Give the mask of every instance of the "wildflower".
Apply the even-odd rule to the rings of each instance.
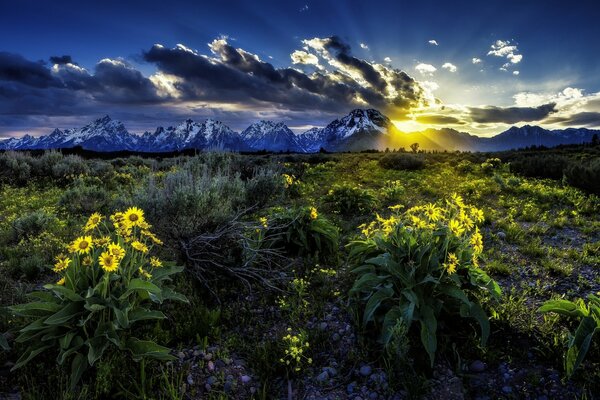
[[[428,225],[425,221],[417,216],[412,215],[411,217],[412,225],[416,228],[426,228]]]
[[[478,259],[477,254],[473,254],[471,262],[474,268],[479,268],[479,263]]]
[[[459,219],[461,223],[467,230],[471,230],[474,226],[473,220],[471,219],[463,209],[461,209],[459,215]]]
[[[455,193],[451,196],[451,197],[454,203],[455,204],[460,208],[465,208],[465,205],[462,197],[459,195]]]
[[[67,256],[60,254],[62,255],[59,255],[55,258],[56,262],[54,265],[53,271],[56,272],[60,272],[66,269],[70,265],[71,261]]]
[[[424,208],[425,215],[426,215],[429,220],[434,222],[438,221],[441,217],[441,209],[431,203],[428,203]]]
[[[318,213],[316,208],[315,207],[311,207],[310,210],[310,217],[312,220],[316,220],[318,216]]]
[[[63,277],[57,281],[56,284],[56,285],[63,286],[65,283],[65,277]]]
[[[84,236],[76,239],[71,243],[70,249],[72,253],[77,253],[81,255],[84,254],[88,254],[91,250],[93,243],[91,236]]]
[[[151,279],[152,277],[152,275],[141,267],[139,267],[138,270],[139,274],[145,278],[147,279]]]
[[[267,228],[268,226],[268,221],[266,217],[261,217],[259,220],[259,221],[263,227],[263,228]]]
[[[84,231],[87,232],[91,231],[98,227],[98,226],[103,218],[104,217],[100,214],[96,212],[91,215],[88,220],[84,228]]]
[[[144,229],[141,232],[142,235],[147,237],[154,243],[158,245],[162,245],[163,243],[163,241],[159,239],[156,235],[148,230]]]
[[[89,256],[85,256],[82,261],[82,265],[88,267],[92,265],[92,258]]]
[[[288,188],[291,186],[292,186],[293,182],[294,182],[293,177],[287,174],[283,174],[284,182],[285,187]]]
[[[123,215],[123,219],[126,225],[133,227],[144,225],[145,222],[143,210],[136,207],[130,207]]]
[[[162,262],[156,257],[151,257],[150,260],[150,265],[155,268],[159,268],[163,266]]]
[[[397,204],[396,205],[390,206],[387,208],[393,211],[399,211],[402,207],[403,209],[403,205]]]
[[[110,237],[109,236],[105,236],[97,239],[93,239],[93,242],[95,246],[103,246],[107,245],[110,241]]]
[[[447,273],[450,275],[456,272],[456,268],[457,268],[459,262],[458,259],[454,253],[449,253],[447,258],[447,262],[442,264],[445,270],[446,268]]]
[[[478,254],[482,253],[483,249],[483,242],[481,233],[480,233],[478,228],[476,228],[475,232],[472,236],[470,240],[470,242],[476,254]]]
[[[144,244],[136,240],[131,243],[131,245],[134,249],[143,253],[147,253],[148,251],[148,247]]]
[[[482,210],[475,207],[472,207],[471,210],[471,217],[477,221],[478,223],[482,223],[484,220],[484,215]]]
[[[104,251],[100,256],[99,259],[99,263],[103,270],[107,272],[113,272],[117,270],[118,269],[119,261],[115,256],[108,251]]]
[[[108,252],[115,257],[119,261],[123,259],[126,253],[124,249],[118,244],[114,243],[112,243],[108,245]]]
[[[464,227],[459,220],[454,219],[450,220],[450,221],[448,226],[450,230],[454,235],[458,237],[462,235],[464,233],[465,229]]]

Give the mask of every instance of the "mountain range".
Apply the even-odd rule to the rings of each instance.
[[[81,128],[60,130],[56,129],[48,135],[36,137],[29,135],[0,141],[0,150],[24,150],[80,147],[96,151],[116,151],[125,150],[145,152],[163,152],[187,149],[211,149],[235,151],[261,151],[310,153],[318,151],[322,148],[329,151],[356,151],[372,149],[407,148],[413,143],[419,143],[419,147],[426,150],[499,151],[535,145],[551,147],[557,145],[590,142],[593,136],[600,131],[583,128],[572,128],[561,130],[549,130],[536,126],[513,127],[493,137],[485,138],[448,128],[438,129],[428,129],[420,132],[404,133],[399,131],[387,116],[374,109],[356,109],[340,119],[336,119],[323,128],[313,128],[297,135],[282,122],[262,121],[254,123],[241,132],[234,131],[220,121],[208,119],[201,123],[188,119],[176,126],[159,127],[153,132],[146,132],[141,135],[131,134],[121,122],[104,116]]]

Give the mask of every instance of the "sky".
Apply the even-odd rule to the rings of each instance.
[[[435,128],[451,128],[483,136],[495,135],[513,125],[539,125],[551,129],[574,127],[600,128],[600,4],[596,1],[409,1],[355,0],[225,1],[64,1],[0,0],[0,137],[47,134],[55,128],[80,127],[105,114],[122,121],[131,133],[177,124],[188,117],[198,121],[214,117],[237,131],[260,119],[283,121],[296,132],[324,125],[356,108],[375,108],[387,115],[399,129],[407,132]]]

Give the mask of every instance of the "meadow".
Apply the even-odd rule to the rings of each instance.
[[[600,338],[593,333],[600,328],[600,168],[600,145],[580,145],[497,153],[427,153],[373,152],[338,154],[240,154],[209,152],[194,155],[113,157],[85,154],[4,152],[0,156],[0,333],[0,398],[47,399],[275,399],[498,399],[594,399],[600,392]]]

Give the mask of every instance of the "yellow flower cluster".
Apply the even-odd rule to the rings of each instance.
[[[310,216],[311,220],[316,220],[318,217],[318,212],[316,208],[315,207],[311,207],[310,210]]]
[[[459,261],[457,257],[454,253],[448,253],[447,260],[442,266],[447,272],[450,275],[456,272],[456,270],[459,264]]]
[[[294,183],[294,179],[295,180],[293,176],[286,174],[282,174],[282,176],[284,180],[284,184],[286,188],[287,188],[291,187]]]
[[[150,250],[149,244],[161,245],[162,241],[150,231],[151,226],[145,220],[143,211],[136,207],[132,207],[123,212],[118,212],[110,216],[116,235],[110,235],[107,230],[109,226],[101,224],[104,218],[100,213],[95,213],[90,216],[83,228],[85,234],[75,239],[68,247],[71,256],[60,255],[56,257],[53,270],[58,273],[62,273],[74,264],[92,268],[96,260],[98,266],[105,272],[109,273],[118,271],[128,252],[131,252],[135,265],[133,270],[137,269],[140,276],[149,279],[153,276],[145,267],[160,268],[163,264],[158,258],[153,256],[147,259],[146,255]],[[91,231],[103,234],[97,237],[91,236]],[[65,284],[65,276],[64,275],[57,284]],[[142,254],[136,256],[135,251]]]
[[[266,217],[261,217],[260,216],[259,221],[263,228],[268,228],[268,221]]]
[[[303,361],[305,361],[309,364],[312,364],[312,358],[304,356],[305,350],[309,348],[309,344],[303,333],[295,334],[291,333],[291,328],[287,328],[288,334],[282,338],[286,349],[284,350],[285,356],[279,361],[287,366],[291,366],[295,372],[301,371]]]

